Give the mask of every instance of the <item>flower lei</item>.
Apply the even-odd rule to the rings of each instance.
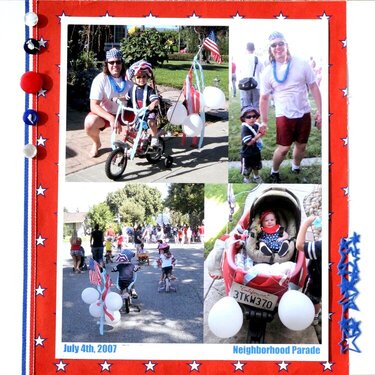
[[[115,81],[112,76],[108,75],[109,80],[111,85],[113,89],[116,93],[121,93],[124,91],[126,84],[125,85],[125,80],[122,76],[122,80],[119,86]]]
[[[290,60],[288,60],[287,67],[283,77],[280,80],[277,76],[276,67],[276,62],[274,61],[272,61],[273,71],[273,75],[275,80],[279,83],[284,83],[286,80],[288,76],[289,72],[290,64]]]

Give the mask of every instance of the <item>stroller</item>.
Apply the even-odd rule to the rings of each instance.
[[[276,312],[279,300],[288,289],[298,289],[303,286],[306,275],[306,265],[304,253],[295,250],[295,243],[301,220],[301,208],[298,198],[286,188],[272,187],[264,191],[254,200],[249,211],[244,212],[235,229],[230,235],[222,257],[222,271],[224,279],[226,294],[236,299],[244,312],[245,318],[249,320],[247,336],[247,343],[264,343],[266,324],[272,321]],[[289,246],[288,253],[282,257],[275,253],[271,255],[266,255],[261,252],[258,245],[259,223],[260,214],[271,207],[277,213],[280,225],[284,227],[289,235]],[[237,254],[244,254],[250,263],[250,267],[246,268],[239,267],[235,260]]]

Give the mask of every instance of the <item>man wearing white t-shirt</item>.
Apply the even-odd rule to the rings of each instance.
[[[90,94],[90,113],[86,116],[84,125],[86,132],[93,142],[92,148],[89,153],[90,157],[96,157],[101,146],[100,137],[100,131],[110,127],[118,133],[121,133],[121,122],[115,123],[115,120],[118,104],[111,99],[118,97],[125,97],[133,85],[130,80],[125,80],[125,74],[126,70],[124,64],[121,51],[117,50],[115,47],[106,52],[106,60],[103,66],[103,71],[95,77],[92,83]]]
[[[317,108],[315,116],[316,127],[321,128],[321,95],[313,71],[307,62],[290,55],[287,42],[281,32],[273,32],[269,38],[269,44],[270,63],[264,70],[261,78],[260,97],[260,112],[263,126],[267,129],[269,104],[270,95],[272,95],[275,103],[276,129],[276,139],[277,147],[273,155],[273,164],[271,172],[271,182],[280,183],[279,168],[293,143],[294,143],[292,166],[292,172],[299,173],[301,162],[304,156],[311,128],[311,109],[308,97],[308,89],[311,93]]]

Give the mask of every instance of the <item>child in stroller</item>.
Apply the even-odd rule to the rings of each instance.
[[[301,212],[299,200],[291,191],[280,187],[273,187],[263,191],[253,202],[250,209],[245,211],[235,229],[228,237],[222,257],[222,271],[226,293],[236,299],[240,304],[249,322],[247,342],[264,342],[266,323],[272,321],[277,309],[278,301],[289,288],[297,289],[303,286],[306,275],[306,264],[303,252],[295,251],[295,243],[301,220]],[[288,249],[282,257],[277,251],[266,255],[260,249],[260,236],[261,230],[259,224],[260,216],[271,207],[276,208],[280,226],[284,227],[288,235]],[[236,259],[241,253],[245,260],[245,267],[241,267]]]

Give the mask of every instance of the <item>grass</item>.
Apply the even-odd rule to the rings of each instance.
[[[240,161],[240,156],[241,142],[240,135],[241,131],[240,110],[240,104],[239,93],[238,96],[234,98],[230,98],[229,105],[229,122],[228,157],[230,161]],[[270,105],[268,128],[268,132],[263,138],[264,147],[262,151],[262,160],[272,160],[272,156],[276,146],[276,142],[275,115],[274,108]],[[317,157],[321,157],[321,133],[317,128],[312,127],[305,158]],[[285,159],[292,159],[291,150]],[[312,104],[312,113],[315,112],[314,102],[310,100]]]
[[[192,65],[192,62],[182,61],[170,61],[156,68],[155,69],[156,84],[162,86],[167,86],[176,88],[182,90],[185,79],[188,72]],[[202,64],[202,67],[204,79],[204,86],[217,86],[222,90],[227,98],[229,97],[229,91],[228,84],[229,80],[228,67],[228,63],[218,64],[214,63]],[[193,77],[193,83],[195,83],[195,79]]]
[[[253,184],[244,184],[233,184],[233,191],[235,196],[236,204],[236,208],[232,218],[232,221],[218,232],[216,236],[205,242],[205,250],[204,252],[205,258],[213,248],[215,241],[223,235],[228,231],[230,232],[236,226],[239,219],[242,215],[242,207],[244,207],[246,199],[251,190],[257,185]],[[214,200],[219,203],[223,203],[227,201],[227,184],[205,184],[205,199]]]
[[[291,173],[290,166],[282,166],[280,169],[280,176],[282,183],[297,184],[302,183],[317,184],[321,184],[321,165],[314,165],[312,166],[302,168],[300,174],[295,174]],[[243,179],[239,169],[235,168],[229,168],[228,175],[228,180],[232,183],[242,183]],[[261,169],[259,174],[263,181],[267,184],[271,170],[269,167]]]

